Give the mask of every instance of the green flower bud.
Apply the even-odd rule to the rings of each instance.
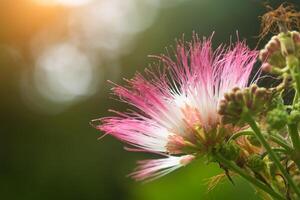
[[[300,121],[300,111],[296,110],[295,110],[291,111],[291,112],[288,118],[288,123],[291,124],[298,124]]]
[[[287,69],[286,65],[291,66],[292,66],[293,63],[297,62],[297,61],[300,56],[300,33],[295,31],[286,31],[272,37],[271,39],[266,45],[260,52],[260,56],[259,57],[262,62],[263,62],[262,67],[263,71],[275,74],[282,75],[289,71]],[[297,64],[294,65],[297,66]]]
[[[294,110],[296,110],[300,111],[300,103],[295,103],[293,107],[294,107]]]
[[[274,109],[268,113],[267,118],[267,122],[270,128],[274,130],[279,130],[283,128],[287,123],[288,117],[288,113],[283,109],[285,108],[276,108]]]
[[[253,116],[257,116],[265,112],[270,109],[271,103],[274,98],[274,90],[268,89],[261,87],[259,87],[254,84],[249,87],[241,89],[235,87],[231,92],[224,94],[224,99],[220,101],[218,113],[222,116],[222,123],[226,124],[230,123],[236,125],[236,124],[243,125],[244,121],[243,120],[243,111],[250,112]]]
[[[229,160],[236,160],[238,158],[240,150],[239,146],[234,142],[230,142],[225,144],[220,148],[220,153],[226,158]]]
[[[295,51],[295,44],[293,40],[291,32],[286,32],[288,33],[280,33],[278,36],[278,38],[280,42],[281,48],[281,52],[283,56],[286,56],[294,53]]]
[[[257,154],[253,154],[249,156],[247,160],[247,164],[249,168],[255,172],[259,172],[265,169],[266,165],[263,159]]]

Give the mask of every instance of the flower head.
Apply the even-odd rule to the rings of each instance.
[[[243,88],[247,85],[250,73],[258,52],[249,50],[242,41],[228,47],[221,46],[213,52],[210,38],[201,41],[196,35],[191,43],[178,42],[174,58],[165,55],[155,56],[163,64],[153,69],[147,69],[145,77],[138,72],[133,79],[127,81],[127,86],[115,86],[112,91],[122,101],[134,107],[134,111],[124,112],[115,112],[117,116],[100,118],[100,125],[95,126],[100,130],[135,147],[140,150],[167,156],[166,158],[150,160],[139,162],[138,170],[130,175],[137,180],[159,177],[191,162],[196,156],[207,152],[231,133],[222,126],[220,117],[217,111],[219,103],[225,93],[235,87]]]

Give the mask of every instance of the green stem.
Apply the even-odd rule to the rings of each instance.
[[[281,195],[277,193],[271,188],[254,178],[247,173],[245,172],[233,162],[228,160],[218,153],[215,153],[214,155],[217,160],[230,170],[238,174],[245,179],[251,183],[255,186],[259,188],[270,195],[276,199],[281,200],[286,200]]]
[[[293,106],[294,108],[295,104],[299,102],[300,88],[300,76],[299,63],[299,59],[293,55],[290,55],[286,57],[286,61],[287,67],[289,67],[292,78],[295,83],[296,87],[295,88],[295,94],[293,102]],[[297,165],[300,170],[300,141],[298,129],[297,124],[290,124],[288,125],[289,133],[290,137],[292,141],[294,149],[295,149],[293,157],[293,160]]]
[[[291,147],[284,141],[279,137],[278,137],[274,135],[270,135],[270,139],[277,144],[282,147],[286,150],[287,150],[288,153],[292,153],[293,151],[292,147]]]
[[[253,132],[254,131],[249,131],[245,130],[247,131],[241,131],[237,133],[236,133],[229,138],[228,141],[234,140],[238,138],[238,137],[250,135],[254,135]]]
[[[275,152],[281,153],[285,153],[286,155],[287,151],[285,149],[281,148],[273,148],[272,150]],[[263,158],[268,155],[268,152],[264,152],[261,156]]]
[[[294,98],[293,105],[298,102],[300,91],[300,77],[298,73],[292,72],[292,77],[294,80],[296,84],[296,88]]]
[[[298,101],[298,96],[299,96],[297,91],[295,90],[294,98],[293,100],[292,109]]]
[[[300,151],[300,142],[299,135],[298,131],[297,124],[289,124],[288,126],[289,134],[291,138],[293,145],[294,148],[298,151]]]
[[[280,160],[277,155],[272,149],[271,147],[262,134],[259,128],[253,118],[247,112],[244,117],[245,117],[245,119],[253,130],[256,136],[261,143],[264,147],[268,153],[270,158],[272,159],[274,163],[278,168],[281,172],[289,184],[293,189],[299,198],[300,196],[300,190],[295,183],[289,174],[285,169],[281,163]]]
[[[274,135],[270,135],[270,139],[275,143],[277,144],[283,148],[289,153],[291,154],[293,151],[292,147],[289,146],[283,139],[279,137]],[[242,136],[255,136],[254,132],[253,131],[245,130],[247,131],[242,131],[235,134],[231,136],[228,140],[229,141],[234,140]]]
[[[299,170],[300,168],[300,160],[298,158],[294,158],[296,159],[293,159],[294,162],[297,166]]]
[[[294,155],[292,157],[294,162],[295,162],[299,169],[300,169],[300,158],[299,160],[300,154],[300,142],[298,129],[297,124],[289,124],[288,126],[289,134],[291,138],[293,144],[294,150],[295,148],[294,153]]]

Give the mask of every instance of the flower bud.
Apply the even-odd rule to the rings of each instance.
[[[272,71],[272,65],[269,63],[263,63],[261,67],[262,71],[267,72],[268,72],[268,73]]]
[[[288,117],[288,113],[283,109],[285,108],[276,108],[274,109],[268,113],[267,117],[267,121],[270,128],[274,130],[279,130],[283,128],[287,123]]]
[[[247,166],[252,170],[255,172],[259,172],[265,169],[266,165],[263,159],[257,154],[253,154],[249,156],[247,160]]]
[[[300,33],[296,31],[293,31],[291,32],[293,40],[297,46],[298,45],[300,44]]]
[[[279,40],[281,45],[281,52],[283,56],[287,56],[294,53],[295,51],[295,45],[293,40],[292,35],[289,31],[288,33],[281,33],[277,36],[279,36]]]
[[[259,54],[259,58],[261,61],[265,61],[267,58],[269,53],[267,49],[262,49]]]
[[[300,57],[300,33],[295,31],[288,31],[283,33],[281,33],[277,35],[272,37],[271,39],[266,45],[260,52],[259,58],[262,62],[262,70],[265,72],[281,75],[287,72],[288,71],[284,70],[287,65],[288,57]]]
[[[249,87],[242,90],[240,89],[235,89],[228,93],[224,94],[224,99],[220,101],[218,112],[221,116],[222,123],[227,124],[231,123],[232,124],[239,124],[239,123],[243,124],[242,116],[244,111],[246,110],[250,112],[255,115],[265,112],[267,108],[268,109],[271,104],[272,98],[274,94],[272,90],[256,86],[255,83]]]
[[[280,43],[279,39],[275,36],[275,38],[273,35],[273,37],[267,44],[265,48],[266,48],[268,52],[272,53],[276,51],[280,48]]]
[[[294,107],[294,110],[296,110],[300,111],[300,103],[295,103],[293,107]]]
[[[300,121],[300,111],[298,110],[295,110],[291,111],[291,112],[288,118],[288,123],[291,124],[298,124]]]
[[[228,143],[227,143],[223,145],[222,146],[220,150],[220,152],[226,159],[231,160],[236,160],[238,158],[240,150],[239,146],[234,142],[230,142]]]

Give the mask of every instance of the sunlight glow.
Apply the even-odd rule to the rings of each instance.
[[[131,53],[136,41],[138,35],[148,29],[157,18],[160,11],[165,8],[187,0],[30,0],[37,4],[43,6],[41,10],[47,10],[47,8],[57,10],[62,17],[58,17],[54,22],[47,24],[32,37],[30,46],[32,55],[34,60],[32,64],[33,66],[31,70],[25,70],[23,76],[20,86],[24,102],[31,108],[39,110],[48,113],[58,113],[75,104],[92,96],[102,88],[103,79],[117,79],[121,69],[119,62],[122,57]],[[68,9],[59,9],[64,6]]]
[[[60,43],[60,44],[49,47],[46,51],[41,54],[37,61],[37,66],[35,73],[35,77],[36,85],[41,94],[53,101],[70,101],[81,97],[90,95],[93,90],[94,71],[92,66],[87,56],[83,52],[79,51],[76,47],[71,44],[67,43]]]
[[[44,5],[55,5],[72,6],[79,6],[89,3],[94,0],[34,0],[38,3]]]

